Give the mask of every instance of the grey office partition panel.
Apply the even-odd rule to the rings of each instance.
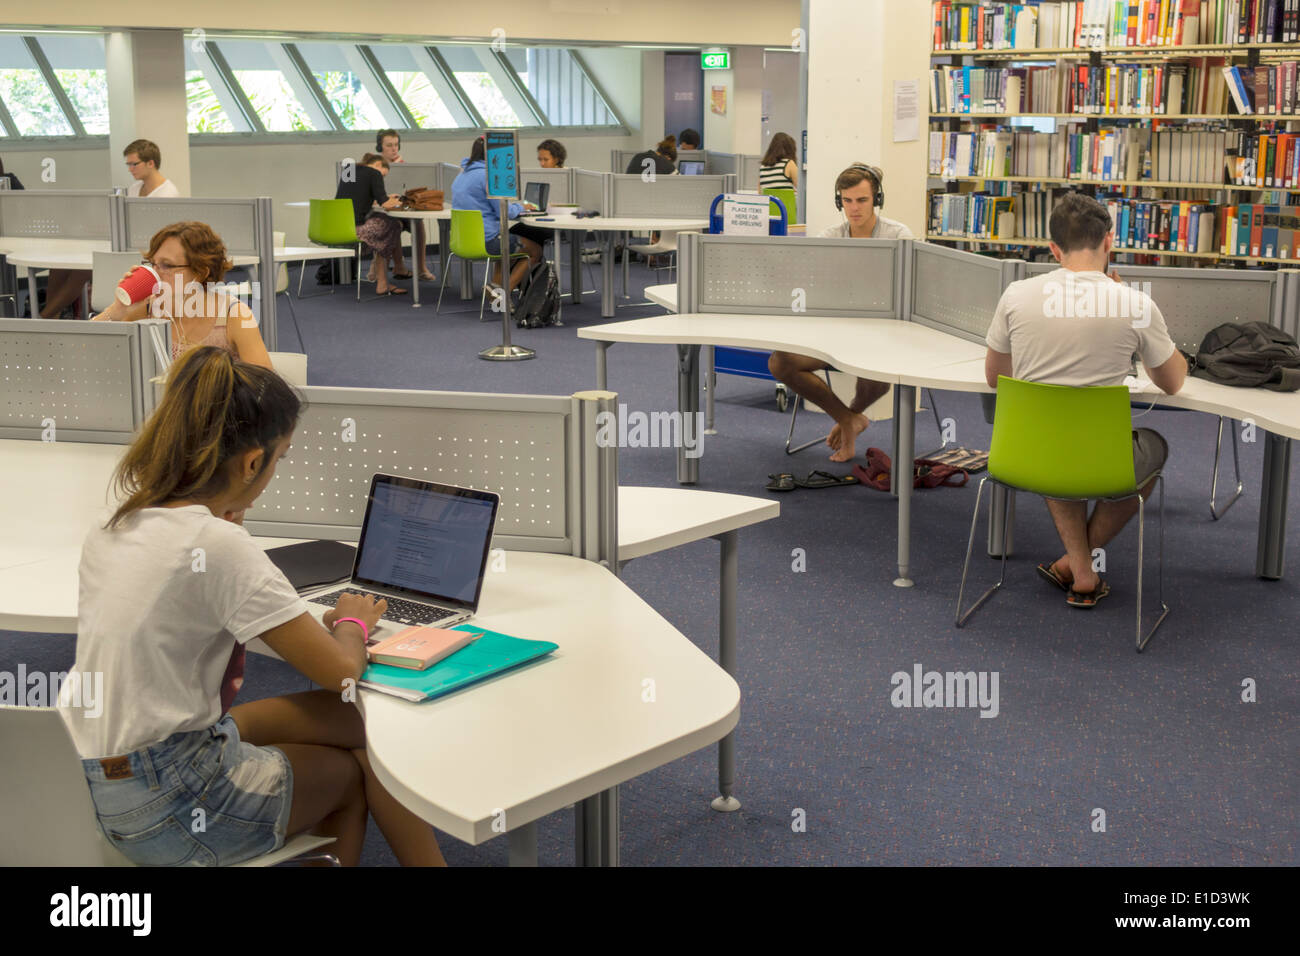
[[[616,173],[625,173],[629,164],[635,156],[645,150],[625,149],[614,149],[611,153],[611,172]]]
[[[531,182],[546,183],[550,186],[548,203],[573,203],[573,170],[565,168],[549,168],[533,167],[520,169],[520,175],[521,189]]]
[[[721,193],[735,192],[735,175],[658,176],[648,181],[638,175],[612,174],[612,204],[608,215],[612,217],[706,219],[713,199]]]
[[[112,242],[115,234],[114,193],[106,190],[32,190],[0,191],[0,236],[96,240]]]
[[[1293,337],[1300,337],[1300,270],[1278,270],[1278,278],[1279,288],[1282,306],[1278,323],[1281,328]]]
[[[390,194],[402,194],[413,188],[441,189],[437,184],[441,175],[442,163],[395,163],[390,165],[389,173],[385,178],[385,190]]]
[[[444,191],[446,204],[450,205],[451,190],[454,181],[459,175],[462,170],[458,163],[438,163],[439,171],[438,188]]]
[[[1110,266],[1127,284],[1135,285],[1150,296],[1159,308],[1169,330],[1170,336],[1179,348],[1195,353],[1206,333],[1224,322],[1264,321],[1279,326],[1282,321],[1283,305],[1277,272],[1258,270],[1240,271],[1236,270],[1118,265]],[[1057,263],[1029,263],[1026,267],[1027,278],[1060,268]]]
[[[598,211],[602,216],[608,216],[610,205],[610,184],[611,174],[595,172],[576,168],[572,170],[574,186],[574,201],[584,210]]]
[[[901,315],[905,262],[901,240],[811,239],[800,237],[733,237],[691,233],[679,235],[679,299],[691,312],[785,314],[796,317],[800,314],[897,318]]]
[[[277,468],[276,478],[249,512],[246,525],[257,533],[296,537],[357,539],[372,474],[382,472],[495,492],[502,496],[496,533],[500,548],[574,553],[582,549],[578,400],[565,397],[400,390],[309,387],[300,389],[308,404],[294,437],[292,453]]]
[[[707,160],[705,168],[705,173],[713,175],[723,175],[730,174],[739,176],[739,158],[738,154],[720,152],[708,150],[703,152],[707,153]],[[693,154],[689,154],[693,158]]]
[[[758,190],[760,180],[761,156],[740,154],[740,168],[738,172],[739,188],[743,190]]]
[[[913,321],[976,342],[983,342],[1002,291],[1018,274],[1017,263],[909,240],[910,253],[908,317]]]
[[[46,320],[0,319],[0,438],[63,440],[120,444],[128,444],[146,412],[145,373],[158,367],[151,361],[143,362],[140,339],[147,323],[81,322]]]
[[[256,200],[251,198],[127,198],[124,203],[127,248],[132,251],[147,250],[151,238],[159,229],[180,221],[195,220],[208,224],[222,239],[229,254],[258,254]]]

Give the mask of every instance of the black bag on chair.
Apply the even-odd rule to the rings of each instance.
[[[543,261],[534,266],[525,277],[522,284],[516,314],[516,325],[521,328],[535,328],[555,325],[558,319],[560,307],[559,284],[553,268],[550,263]]]

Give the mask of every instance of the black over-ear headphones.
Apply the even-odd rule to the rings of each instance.
[[[863,171],[872,183],[874,199],[873,206],[878,208],[883,206],[884,196],[881,182],[882,172],[875,167],[856,163],[847,168]],[[837,187],[834,196],[836,209],[842,211],[843,207],[840,192]]]

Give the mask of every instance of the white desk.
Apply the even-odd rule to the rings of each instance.
[[[644,294],[648,300],[670,312],[677,312],[677,284],[663,284],[645,287]]]
[[[449,261],[450,249],[450,227],[451,209],[448,205],[441,211],[386,210],[385,214],[393,218],[413,221],[416,232],[414,243],[417,249],[425,246],[425,222],[436,222],[439,233],[438,247],[439,251],[440,275],[445,276]],[[420,274],[418,266],[418,257],[413,249],[413,261],[411,265],[412,283],[412,308],[420,308]],[[468,272],[462,267],[462,273]],[[465,285],[462,280],[462,292]]]

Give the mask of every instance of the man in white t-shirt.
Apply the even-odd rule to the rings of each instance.
[[[848,463],[854,456],[857,436],[871,424],[864,411],[889,391],[888,383],[858,378],[853,402],[846,406],[816,372],[829,367],[824,360],[789,352],[774,351],[769,358],[769,369],[773,376],[806,400],[825,410],[836,421],[827,438],[827,444],[834,450],[829,460]],[[822,232],[818,238],[896,239],[914,237],[907,226],[878,214],[876,210],[884,205],[883,174],[878,168],[856,162],[841,173],[835,181],[835,206],[845,214],[845,221]]]
[[[1067,193],[1053,209],[1049,224],[1052,252],[1063,268],[1009,285],[1002,295],[987,334],[986,381],[995,389],[999,375],[1036,382],[1080,387],[1118,385],[1131,373],[1132,355],[1138,354],[1152,382],[1168,394],[1175,394],[1186,380],[1187,363],[1169,336],[1162,313],[1148,295],[1106,272],[1113,243],[1111,218],[1105,206],[1079,193]],[[1039,573],[1068,592],[1071,606],[1092,608],[1110,589],[1092,567],[1093,551],[1111,541],[1138,510],[1137,499],[1098,502],[1089,519],[1086,502],[1046,500],[1067,553],[1051,564],[1039,565]],[[1133,431],[1135,475],[1144,498],[1154,490],[1154,473],[1162,467],[1168,455],[1167,443],[1156,431],[1143,428]],[[1062,429],[1087,429],[1089,422],[1061,422]]]
[[[128,190],[128,196],[135,197],[168,198],[177,198],[181,195],[177,187],[160,172],[161,158],[159,147],[150,140],[139,139],[129,144],[123,151],[126,165],[134,180]]]

